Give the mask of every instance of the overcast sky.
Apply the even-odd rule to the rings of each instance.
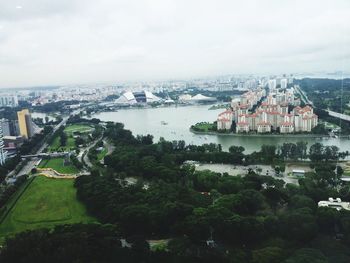
[[[0,87],[85,83],[111,82],[187,78],[228,74],[256,73],[261,74],[344,70],[350,70],[350,0],[254,0],[122,0],[0,0]]]

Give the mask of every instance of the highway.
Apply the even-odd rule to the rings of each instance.
[[[350,116],[345,114],[340,113],[329,110],[325,110],[329,113],[330,116],[338,118],[346,121],[350,121]],[[307,95],[301,90],[299,86],[297,86],[296,91],[301,95],[301,99],[303,100],[305,104],[308,104],[313,105],[313,103],[312,101],[308,99]]]
[[[328,110],[326,111],[330,114],[329,115],[334,117],[339,118],[346,121],[350,121],[350,116],[345,114],[343,114],[336,112]]]

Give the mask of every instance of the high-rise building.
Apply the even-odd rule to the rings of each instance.
[[[6,152],[4,150],[4,144],[2,130],[1,125],[0,127],[0,165],[3,165],[5,163],[6,159]]]
[[[18,97],[16,96],[2,96],[4,95],[0,96],[0,107],[14,107],[18,106]]]
[[[19,135],[19,131],[18,122],[17,120],[10,120],[3,118],[4,119],[0,119],[0,127],[2,128],[3,136],[17,136]]]
[[[2,130],[3,136],[9,136],[11,135],[10,126],[10,121],[6,119],[0,119],[0,127]]]
[[[281,79],[281,83],[280,86],[281,84],[281,89],[286,89],[287,88],[288,80],[286,79]]]
[[[34,132],[34,130],[31,115],[28,109],[24,109],[21,111],[17,112],[18,120],[19,125],[20,135],[27,139],[31,138],[33,136]]]
[[[277,83],[276,79],[270,79],[268,82],[268,86],[271,92],[272,92],[276,89]]]

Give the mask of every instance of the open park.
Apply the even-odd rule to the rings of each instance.
[[[48,149],[50,152],[57,151],[67,151],[76,148],[76,139],[78,135],[82,137],[83,138],[87,136],[85,135],[91,132],[92,132],[94,128],[89,125],[85,124],[72,124],[66,126],[63,132],[66,134],[66,139],[65,146],[61,145],[62,141],[60,136],[56,136],[51,144]]]
[[[57,179],[47,178],[43,176],[37,176],[18,195],[13,197],[15,199],[8,203],[13,206],[0,222],[0,242],[3,241],[5,236],[12,235],[21,231],[42,228],[51,228],[58,224],[87,223],[96,222],[95,219],[87,215],[85,207],[76,198],[76,192],[73,179]]]
[[[79,172],[78,168],[76,167],[71,163],[65,163],[65,161],[63,157],[59,158],[45,159],[41,161],[38,167],[41,168],[51,168],[59,173],[66,174],[75,174]]]

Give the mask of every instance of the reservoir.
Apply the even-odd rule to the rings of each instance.
[[[105,112],[97,113],[91,117],[97,118],[103,121],[110,121],[124,123],[126,129],[131,130],[134,135],[143,135],[150,134],[154,136],[154,141],[158,141],[161,136],[170,141],[175,140],[183,140],[188,144],[194,144],[198,145],[206,143],[213,143],[222,144],[223,150],[227,150],[231,145],[242,146],[246,149],[245,153],[250,153],[254,151],[259,151],[262,145],[281,145],[286,142],[291,142],[295,143],[299,141],[307,141],[309,146],[313,144],[319,142],[325,145],[334,145],[339,147],[341,151],[350,150],[350,140],[345,138],[326,138],[296,137],[289,136],[281,137],[255,136],[216,135],[209,135],[195,134],[189,131],[190,126],[198,122],[212,122],[216,120],[218,114],[225,109],[211,110],[207,109],[211,106],[205,105],[151,108],[142,108],[138,109],[134,108],[126,109],[122,109],[115,112]]]

